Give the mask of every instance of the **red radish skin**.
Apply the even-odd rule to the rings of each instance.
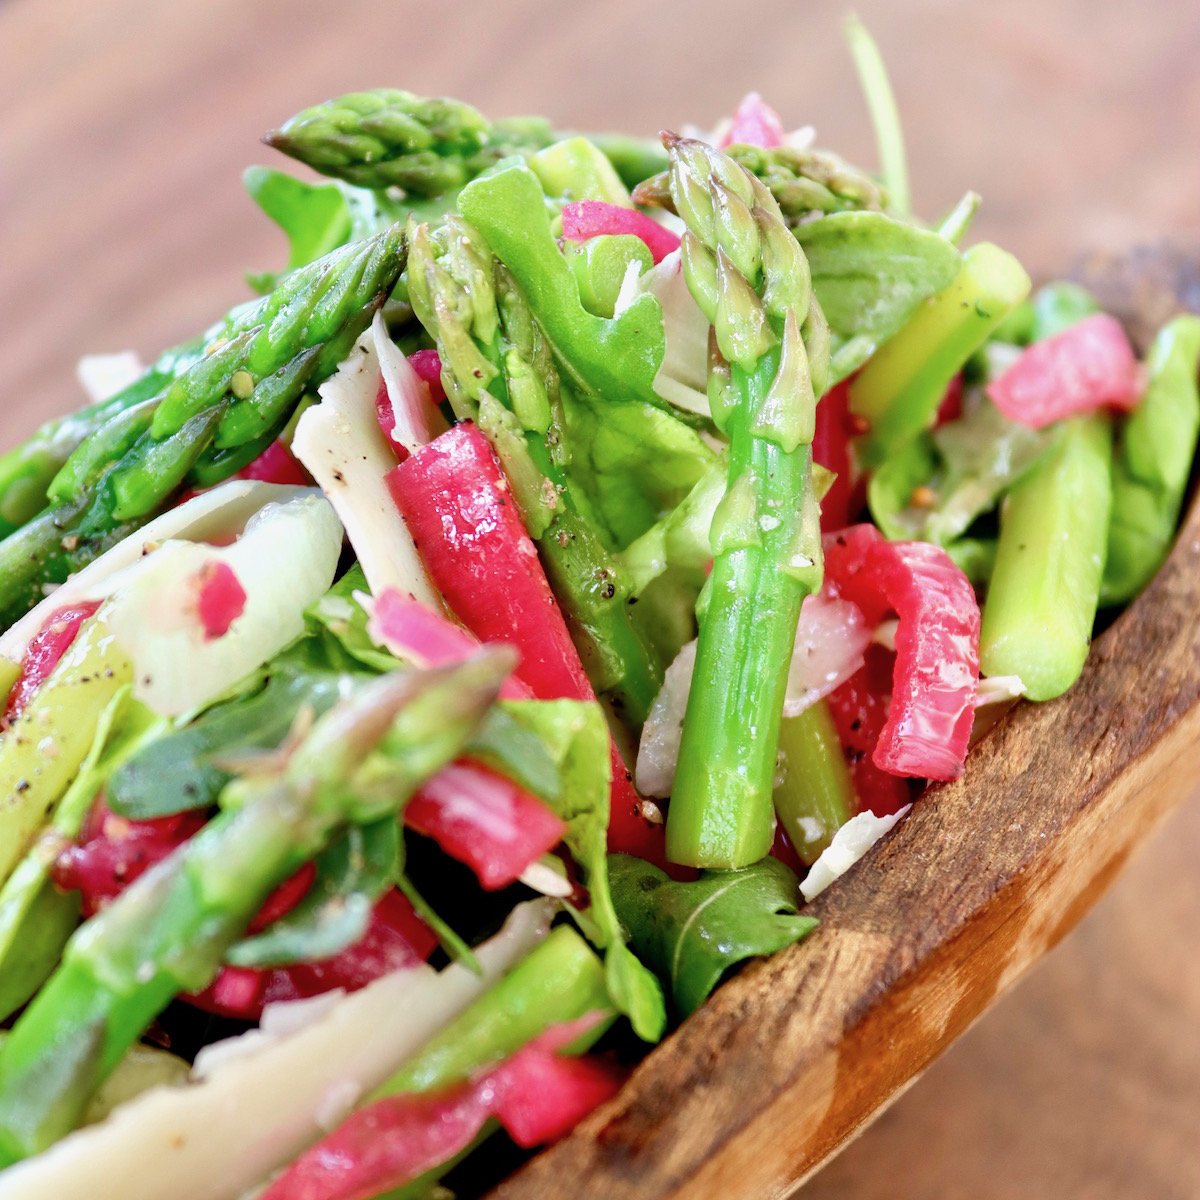
[[[252,462],[236,474],[235,478],[284,485],[309,486],[313,482],[307,472],[293,456],[287,446],[282,441],[275,441]]]
[[[963,413],[964,386],[961,372],[952,377],[948,385],[938,408],[935,419],[935,428],[950,422],[959,419]]]
[[[452,611],[481,642],[515,645],[522,656],[516,672],[537,698],[595,700],[595,694],[511,496],[508,483],[485,437],[472,422],[464,422],[445,432],[389,474],[388,483],[433,582]],[[664,861],[664,829],[645,820],[630,773],[614,743],[610,749],[612,780],[609,848],[659,862]]]
[[[912,786],[909,780],[889,773],[876,766],[871,756],[887,718],[895,661],[894,653],[879,645],[871,645],[865,654],[863,667],[828,696],[828,701],[835,725],[847,759],[859,812],[869,811],[878,816],[891,815],[912,801]]]
[[[0,729],[5,729],[18,718],[73,643],[84,621],[93,616],[99,607],[99,602],[86,601],[59,609],[52,613],[30,641],[23,656],[18,677],[10,690],[0,724]]]
[[[265,1003],[304,998],[338,988],[355,990],[388,972],[427,960],[437,943],[436,936],[418,917],[406,897],[393,889],[376,904],[363,939],[327,960],[265,970],[223,967],[208,989],[183,999],[206,1011],[246,1020],[257,1020]],[[91,916],[132,884],[141,874],[170,855],[202,827],[207,816],[193,811],[150,820],[132,821],[112,813],[100,799],[88,817],[79,843],[62,851],[51,872],[56,886],[65,891],[79,890],[84,915]],[[269,895],[247,931],[257,933],[291,911],[309,891],[314,877],[313,864],[305,865]]]
[[[1091,315],[1059,333],[1026,348],[1012,364],[986,387],[988,396],[1007,418],[1038,429],[1067,417],[1101,409],[1133,410],[1139,402],[1144,388],[1143,374],[1123,326],[1113,317],[1102,313]]]
[[[781,117],[771,106],[767,105],[759,93],[751,92],[745,96],[736,109],[728,129],[718,141],[718,148],[723,149],[736,144],[752,145],[770,149],[785,145],[786,136]]]
[[[203,565],[195,576],[195,608],[205,641],[212,641],[224,636],[244,610],[247,596],[236,574],[228,564],[214,559]]]
[[[599,1059],[561,1057],[557,1051],[579,1036],[591,1022],[586,1019],[549,1030],[505,1061],[452,1088],[438,1093],[387,1096],[353,1113],[341,1126],[294,1161],[265,1191],[260,1200],[365,1200],[404,1185],[457,1155],[472,1142],[488,1119],[494,1117],[519,1146],[528,1148],[557,1140],[619,1089],[624,1074]]]
[[[442,378],[442,366],[439,354],[435,349],[425,348],[414,352],[408,356],[408,361],[417,375],[428,387],[431,401],[436,405],[442,404],[446,399]]]
[[[628,234],[637,237],[648,247],[655,265],[681,246],[677,235],[638,210],[595,200],[585,200],[566,204],[562,211],[562,227],[563,239],[582,243],[596,236]]]
[[[876,625],[889,611],[897,613],[896,654],[889,711],[871,755],[876,766],[892,774],[939,780],[955,779],[962,772],[972,726],[978,675],[980,612],[971,583],[941,548],[922,542],[889,542],[871,525],[857,525],[825,538],[826,577],[833,591],[858,605],[870,625]]]
[[[837,476],[821,502],[821,527],[827,531],[845,528],[861,506],[861,498],[857,504],[854,470],[850,447],[855,430],[849,408],[849,381],[843,381],[823,395],[817,406],[812,452],[814,461]]]
[[[567,826],[544,803],[509,780],[475,763],[455,763],[439,772],[404,807],[405,825],[433,839],[447,854],[471,867],[484,889],[496,890],[514,883],[529,866],[560,843]]]

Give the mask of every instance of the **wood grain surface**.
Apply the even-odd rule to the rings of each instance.
[[[135,347],[147,354],[194,331],[245,294],[240,273],[280,263],[282,243],[239,190],[240,168],[271,158],[256,136],[304,104],[350,88],[386,83],[465,96],[493,114],[545,111],[563,124],[643,131],[718,118],[749,87],[761,88],[793,124],[814,122],[823,142],[869,163],[870,135],[839,37],[840,2],[769,0],[751,7],[701,0],[652,6],[630,0],[594,5],[415,3],[384,0],[205,0],[1,0],[0,5],[0,343],[3,350],[3,443],[12,443],[45,416],[78,404],[72,365],[79,352]],[[1182,1200],[1200,1195],[1200,873],[1200,805],[1189,805],[1166,826],[1081,926],[1012,997],[967,1035],[885,1117],[803,1189],[806,1197],[1106,1200],[1129,1197]],[[1056,273],[1084,252],[1161,239],[1200,244],[1200,11],[1194,3],[1016,0],[997,6],[940,0],[856,5],[884,45],[907,121],[918,206],[932,217],[972,186],[986,198],[977,231],[1016,251],[1036,274]],[[1180,779],[1200,771],[1192,750],[1178,753]]]

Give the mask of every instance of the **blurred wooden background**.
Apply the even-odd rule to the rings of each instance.
[[[148,355],[202,327],[245,293],[242,272],[281,264],[281,240],[240,191],[240,169],[272,158],[257,136],[304,105],[348,89],[384,84],[463,96],[494,116],[543,111],[563,125],[640,131],[716,120],[752,87],[764,92],[791,125],[815,123],[821,142],[870,165],[873,151],[865,113],[841,41],[842,0],[680,0],[652,5],[636,0],[553,7],[530,0],[427,4],[401,0],[174,0],[0,0],[0,355],[4,445],[13,443],[44,417],[79,403],[72,368],[79,353],[133,347]],[[804,1200],[945,1200],[961,1196],[981,1200],[1190,1200],[1200,1194],[1200,804],[1192,803],[1142,854],[1076,934],[846,1153],[803,1190]],[[1037,276],[1064,270],[1081,252],[1161,239],[1200,241],[1200,7],[1194,0],[1011,0],[1000,6],[956,0],[859,0],[858,10],[881,42],[904,111],[918,208],[933,218],[973,186],[986,200],[975,231],[1018,253]]]

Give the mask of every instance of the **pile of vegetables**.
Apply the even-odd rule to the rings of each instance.
[[[633,1056],[698,1007],[736,964],[802,940],[817,924],[803,907],[901,817],[926,782],[958,778],[972,744],[1009,703],[1059,697],[1081,674],[1098,610],[1130,601],[1170,548],[1200,428],[1200,317],[1172,319],[1140,362],[1120,325],[1073,283],[1032,288],[1019,262],[988,242],[961,249],[979,200],[971,192],[933,227],[912,216],[899,125],[875,47],[857,24],[850,36],[881,144],[879,178],[814,145],[753,94],[710,138],[565,135],[538,118],[491,122],[466,104],[383,88],[304,110],[265,140],[324,178],[251,168],[246,188],[291,243],[284,270],[251,276],[254,298],[144,369],[128,355],[84,361],[92,402],[0,458],[0,727],[0,1192],[7,1198],[92,1196],[97,1177],[121,1197],[359,1200],[474,1190],[523,1150],[557,1139],[617,1089]],[[499,1167],[471,1167],[485,1141]]]

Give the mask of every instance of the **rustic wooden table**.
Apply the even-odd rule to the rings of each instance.
[[[45,416],[78,403],[72,364],[80,352],[134,347],[146,353],[189,334],[243,295],[242,271],[278,265],[282,245],[238,187],[242,166],[271,159],[256,136],[306,103],[352,88],[386,83],[464,96],[494,115],[544,111],[563,124],[644,130],[716,119],[748,88],[761,89],[793,124],[816,123],[822,141],[861,161],[872,159],[865,114],[840,43],[841,0],[766,0],[753,7],[703,0],[653,6],[625,1],[551,8],[531,1],[427,5],[381,0],[220,0],[169,4],[147,0],[0,0],[0,357],[4,364],[2,443],[13,443]],[[1170,822],[1073,936],[864,1136],[803,1190],[804,1197],[1009,1200],[1021,1198],[1190,1200],[1200,1194],[1200,874],[1200,805],[1193,803]],[[906,118],[918,206],[934,216],[972,186],[986,198],[976,232],[1006,244],[1043,276],[1065,268],[1081,252],[1167,238],[1195,245],[1200,234],[1200,9],[1176,0],[1011,0],[1001,7],[950,0],[860,0],[857,7],[884,46]]]

